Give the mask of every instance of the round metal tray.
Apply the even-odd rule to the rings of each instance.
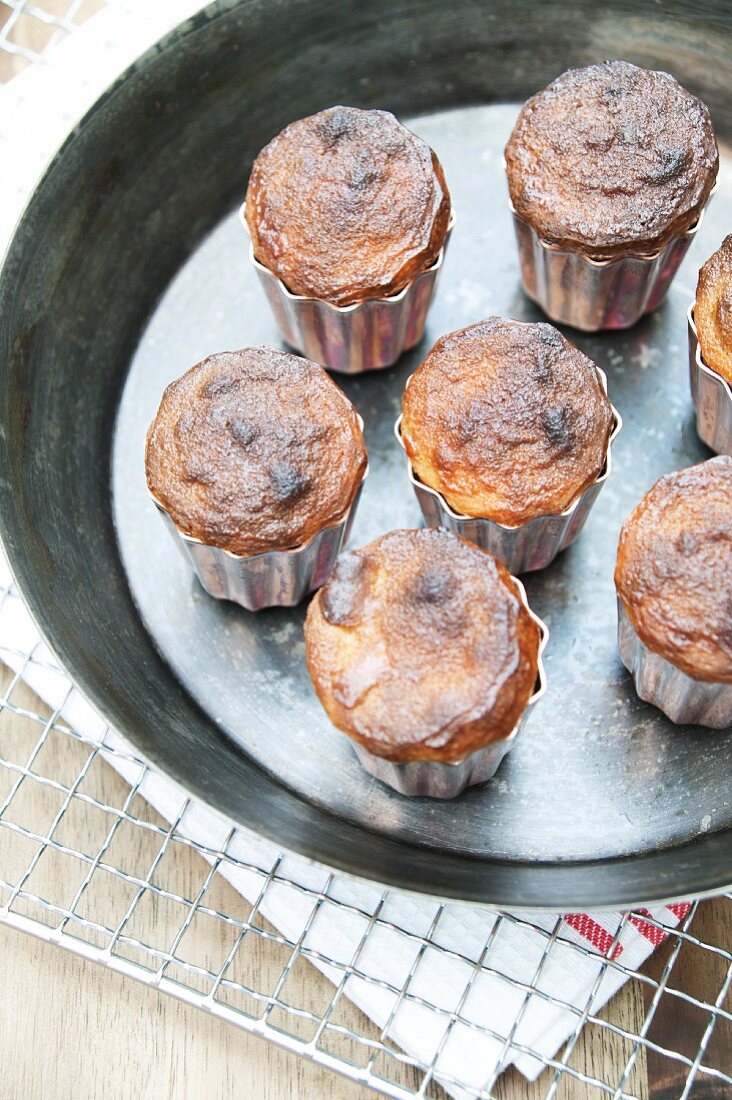
[[[211,351],[278,340],[235,216],[253,154],[288,120],[337,101],[395,108],[432,144],[445,166],[458,218],[424,343],[390,371],[340,381],[365,420],[371,466],[352,538],[359,544],[392,527],[417,525],[420,516],[393,431],[405,380],[437,335],[494,313],[532,320],[541,316],[520,291],[501,157],[517,105],[464,106],[471,102],[521,98],[588,52],[565,42],[567,9],[544,26],[539,4],[526,27],[537,56],[493,25],[501,5],[484,14],[468,3],[447,14],[437,5],[224,4],[214,5],[138,62],[91,112],[48,170],[18,228],[0,283],[3,475],[0,498],[4,542],[19,584],[50,643],[77,682],[138,749],[195,796],[286,847],[358,875],[425,892],[512,907],[572,908],[641,902],[720,889],[732,881],[731,733],[677,727],[637,699],[616,654],[613,566],[619,523],[658,475],[707,456],[695,434],[688,391],[685,318],[698,266],[732,223],[732,170],[724,162],[720,189],[664,307],[626,334],[569,335],[602,366],[625,426],[613,449],[613,472],[578,543],[545,572],[526,578],[529,600],[552,629],[546,659],[549,690],[528,730],[493,781],[451,803],[404,799],[368,778],[316,702],[303,664],[302,609],[251,614],[205,596],[190,574],[146,495],[142,459],[144,434],[166,383]],[[639,59],[631,46],[631,22],[618,22],[616,53],[670,69],[713,101],[721,134],[729,120],[680,48],[683,24],[664,23],[663,42]],[[571,5],[577,25],[592,16]]]

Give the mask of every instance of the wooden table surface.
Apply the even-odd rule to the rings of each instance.
[[[0,1100],[55,1100],[73,1095],[74,1100],[150,1100],[192,1098],[267,1100],[367,1100],[373,1093],[159,992],[33,938],[0,925]],[[570,1063],[582,1072],[607,1082],[616,1082],[633,1044],[603,1029],[588,1026],[578,1043]],[[690,1004],[678,998],[664,997],[655,1015],[651,1035],[654,1043],[693,1054],[707,1018]],[[644,1100],[671,1100],[680,1093],[686,1067],[642,1049],[627,1089]],[[684,948],[674,969],[673,984],[703,1000],[717,995],[725,962],[709,952]],[[626,1032],[638,1032],[649,1006],[653,990],[636,981],[627,983],[603,1015]],[[732,950],[732,905],[721,900],[704,904],[694,924],[695,933]],[[545,1073],[534,1086],[512,1070],[500,1079],[496,1091],[501,1100],[540,1100],[552,1077]],[[42,50],[52,31],[33,15],[24,15],[14,29],[13,40],[32,49]],[[298,971],[299,1003],[321,1004],[330,985],[309,965]],[[708,1062],[732,1074],[732,1028],[718,1025],[710,1043]],[[200,856],[180,846],[175,855],[181,879],[200,877]],[[557,1096],[577,1100],[601,1095],[575,1078],[565,1078]],[[25,732],[26,719],[5,713],[0,733],[0,748]],[[261,941],[253,965],[264,987],[273,964],[267,945]],[[730,1100],[730,1090],[710,1079],[694,1094],[707,1100]],[[0,828],[0,870],[14,859],[15,834]],[[24,61],[0,53],[0,82],[25,66]],[[35,0],[34,8],[64,15],[70,0]],[[671,948],[666,944],[651,959],[647,972],[658,978]],[[356,1030],[369,1026],[356,1008],[344,1006],[345,1019]],[[155,934],[153,912],[135,930],[142,940]],[[124,783],[107,767],[104,797],[114,797],[114,787]],[[77,4],[77,17],[87,16],[102,5],[101,0]],[[30,710],[40,705],[28,690],[23,702]],[[33,817],[33,798],[42,799],[40,787],[23,811]],[[405,1069],[401,1081],[414,1087],[416,1079]],[[2,688],[9,684],[9,672],[2,667]],[[9,15],[9,8],[0,7],[0,25]]]

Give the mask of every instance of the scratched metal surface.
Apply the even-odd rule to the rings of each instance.
[[[497,859],[547,862],[604,859],[676,845],[731,826],[730,770],[732,734],[677,727],[637,698],[616,654],[613,567],[618,530],[625,515],[659,475],[709,456],[694,433],[687,376],[686,313],[699,264],[716,247],[732,222],[732,169],[724,163],[719,190],[664,307],[626,334],[567,334],[607,372],[610,394],[625,422],[614,448],[612,474],[578,543],[542,574],[526,577],[530,603],[552,630],[546,661],[549,689],[528,729],[493,781],[449,804],[402,798],[368,777],[358,766],[346,739],[330,726],[311,689],[303,661],[302,609],[252,614],[207,597],[190,574],[146,496],[142,459],[144,433],[167,383],[210,352],[279,340],[246,254],[246,244],[234,210],[202,243],[172,281],[149,322],[132,361],[119,410],[113,454],[114,513],[122,557],[135,600],[148,630],[183,688],[232,740],[287,787],[337,816],[412,845]],[[495,313],[533,321],[541,315],[521,294],[500,154],[518,108],[501,105],[453,110],[416,119],[412,125],[436,149],[444,165],[458,218],[424,343],[391,371],[341,382],[364,418],[371,465],[351,543],[358,545],[393,527],[418,525],[420,516],[392,430],[406,379],[436,336]]]

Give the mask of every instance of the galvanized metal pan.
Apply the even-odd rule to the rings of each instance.
[[[636,903],[715,891],[732,883],[732,733],[674,726],[637,698],[616,653],[612,569],[620,521],[657,476],[708,455],[696,435],[686,370],[686,315],[698,266],[732,226],[732,173],[725,159],[717,195],[664,307],[626,333],[572,336],[607,373],[610,396],[624,418],[610,477],[580,538],[546,570],[526,577],[530,603],[552,629],[546,664],[549,687],[529,731],[492,781],[449,804],[400,797],[361,771],[346,741],[331,728],[312,694],[302,661],[302,609],[251,613],[206,596],[179,556],[145,491],[141,441],[166,383],[209,352],[277,339],[236,215],[254,154],[287,121],[337,102],[393,108],[432,143],[445,165],[458,219],[424,342],[391,370],[342,380],[365,420],[371,467],[353,533],[359,544],[392,527],[418,525],[419,511],[393,430],[404,382],[436,336],[494,313],[534,320],[541,315],[520,292],[517,255],[501,165],[502,148],[520,101],[565,67],[612,55],[671,70],[710,103],[722,141],[732,133],[732,24],[727,4],[565,3],[298,2],[215,3],[139,60],[97,104],[53,161],[21,220],[0,280],[0,518],[3,540],[18,582],[48,641],[82,689],[141,753],[197,798],[291,850],[366,878],[436,895],[515,908],[577,908]]]

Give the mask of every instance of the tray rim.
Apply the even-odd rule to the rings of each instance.
[[[501,894],[501,882],[486,895],[483,883],[468,894],[444,881],[442,891],[428,889],[402,869],[377,877],[351,859],[332,856],[325,860],[307,845],[299,845],[279,836],[279,830],[267,832],[250,821],[244,822],[212,803],[208,797],[196,791],[196,784],[184,781],[168,767],[159,763],[154,755],[141,752],[132,736],[125,730],[122,734],[145,765],[174,781],[186,796],[213,811],[235,828],[241,828],[269,842],[275,842],[285,854],[297,856],[313,866],[339,872],[365,885],[379,885],[442,903],[447,901],[487,908],[496,911],[503,909],[527,913],[628,909],[649,905],[667,905],[688,900],[714,897],[727,893],[732,884],[724,875],[700,876],[696,885],[674,885],[672,876],[668,875],[668,891],[662,885],[638,895],[612,889],[599,900],[580,894],[547,895],[549,901],[524,902],[512,892],[504,898]],[[435,853],[438,858],[478,867],[483,865],[502,868],[501,878],[538,873],[557,879],[568,879],[573,871],[590,869],[600,878],[620,866],[663,863],[670,857],[703,848],[723,850],[732,830],[724,829],[679,845],[664,847],[650,853],[631,854],[608,859],[568,861],[563,862],[488,860],[460,853]],[[82,694],[111,728],[121,732],[111,717],[107,699],[94,684],[77,677],[66,662],[49,627],[39,618],[37,602],[28,597],[8,551],[2,524],[2,497],[0,493],[0,549],[4,553],[15,585],[39,633],[74,688]],[[352,826],[356,831],[377,836],[386,843],[429,855],[434,849],[405,845],[360,826]],[[315,806],[316,811],[344,826],[352,824]],[[306,800],[290,789],[289,797],[307,804]],[[250,761],[251,767],[261,770],[255,761]],[[4,272],[0,266],[0,284]]]
[[[187,768],[171,765],[171,759],[161,752],[143,752],[138,746],[137,730],[124,723],[119,709],[64,643],[62,623],[48,617],[33,587],[33,567],[29,567],[10,530],[15,504],[6,479],[0,479],[0,544],[16,586],[40,634],[73,686],[89,700],[106,723],[121,733],[144,762],[173,780],[187,796],[207,806],[233,825],[241,827],[314,864],[336,870],[362,882],[381,885],[431,898],[526,912],[624,908],[718,895],[732,887],[732,828],[701,835],[682,844],[610,858],[554,862],[492,859],[412,845],[348,822],[316,805],[285,786],[248,757],[248,766],[311,815],[321,831],[323,822],[338,835],[350,831],[362,840],[372,838],[380,852],[366,859],[358,847],[336,840],[335,847],[299,833],[296,838],[278,820],[265,829],[257,813],[236,811],[215,804]],[[211,21],[226,14],[228,2],[215,2],[169,30],[125,67],[104,89],[49,158],[21,210],[0,263],[0,300],[12,278],[13,259],[34,219],[34,212],[66,151],[111,96],[141,67],[200,27],[202,14]],[[141,722],[145,720],[144,706],[134,706]],[[409,852],[410,860],[395,860],[399,853]],[[0,337],[6,324],[0,313]],[[650,878],[653,885],[639,885]]]

